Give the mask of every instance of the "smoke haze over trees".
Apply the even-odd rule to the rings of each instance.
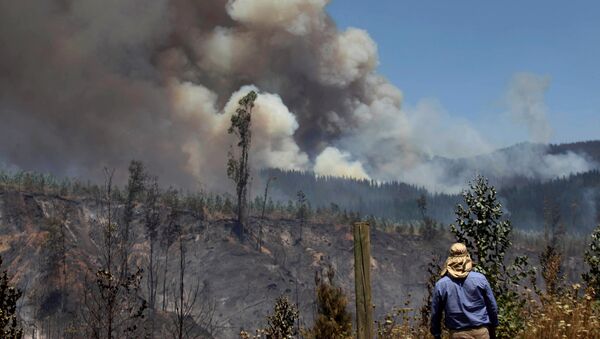
[[[253,168],[275,167],[290,170],[313,170],[319,174],[381,180],[400,180],[436,191],[456,193],[464,178],[448,181],[455,176],[451,166],[435,161],[435,155],[454,158],[488,153],[495,148],[482,132],[451,118],[435,103],[424,101],[414,107],[402,107],[403,93],[377,72],[378,59],[377,46],[365,30],[350,28],[340,31],[326,11],[328,0],[219,0],[99,1],[44,1],[25,0],[0,2],[0,41],[5,47],[0,55],[0,117],[0,161],[9,167],[99,179],[102,166],[121,168],[132,158],[143,160],[151,171],[170,184],[197,189],[199,184],[222,190],[226,179],[221,170],[231,138],[224,132],[240,98],[250,90],[260,91],[254,113]],[[506,108],[517,123],[526,124],[533,142],[547,142],[552,129],[547,123],[544,96],[551,80],[534,74],[517,74],[506,90]],[[488,166],[510,170],[510,174],[552,177],[589,170],[595,165],[576,152],[551,156],[535,147],[517,159],[489,158]],[[548,165],[543,173],[539,173],[539,160]]]

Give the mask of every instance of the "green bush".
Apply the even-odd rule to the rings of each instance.
[[[299,315],[298,311],[295,306],[290,303],[287,297],[283,296],[277,299],[275,305],[273,314],[267,317],[268,325],[265,331],[266,337],[272,339],[282,339],[293,338],[297,333],[295,326],[295,323]]]
[[[583,280],[586,282],[587,286],[592,292],[595,296],[596,299],[600,299],[600,225],[598,225],[593,232],[591,236],[591,241],[589,247],[586,251],[584,255],[584,259],[586,263],[589,267],[589,271],[582,275]]]
[[[464,243],[471,253],[474,263],[474,269],[486,276],[495,294],[499,309],[499,325],[497,333],[498,338],[513,338],[525,326],[522,317],[527,300],[518,292],[519,284],[524,278],[535,276],[535,271],[529,268],[527,256],[516,257],[513,263],[507,266],[505,262],[505,255],[512,244],[510,238],[512,226],[509,220],[502,220],[502,206],[497,200],[495,188],[489,184],[486,178],[479,176],[470,184],[470,190],[462,193],[466,206],[458,205],[455,212],[457,216],[455,225],[451,225],[451,230],[458,242]]]

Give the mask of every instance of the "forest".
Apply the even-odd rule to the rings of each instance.
[[[454,220],[454,208],[461,200],[461,194],[430,193],[423,188],[399,182],[379,182],[335,177],[318,177],[309,172],[286,171],[275,169],[261,171],[263,180],[273,176],[278,179],[273,185],[273,195],[284,201],[293,198],[293,193],[302,190],[310,197],[311,204],[317,208],[333,207],[375,217],[405,223],[419,219],[420,213],[416,202],[420,196],[426,196],[428,203],[428,213],[438,221],[448,224]],[[512,185],[506,185],[498,189],[499,198],[502,199],[504,211],[519,230],[543,231],[545,209],[551,206],[558,209],[564,223],[568,224],[569,231],[580,233],[589,233],[593,227],[600,204],[600,197],[597,192],[600,187],[600,173],[597,169],[588,172],[580,173],[544,181],[537,179],[528,179]]]

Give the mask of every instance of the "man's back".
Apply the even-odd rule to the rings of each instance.
[[[456,330],[481,326],[493,325],[497,325],[496,312],[497,306],[487,279],[481,274],[477,272],[470,272],[466,278],[462,279],[456,279],[444,276],[436,283],[433,300],[441,303],[438,308],[441,312],[442,305],[445,312],[445,323],[448,328]],[[492,320],[488,312],[488,308],[492,308],[491,312]]]
[[[497,313],[497,305],[490,286],[487,280],[483,274],[472,271],[473,264],[465,245],[461,243],[454,243],[450,249],[450,254],[446,261],[441,273],[442,278],[436,283],[432,296],[431,313],[431,333],[436,339],[441,337],[441,323],[442,313],[445,312],[445,326],[450,330],[451,338],[495,338],[495,328],[498,324]]]

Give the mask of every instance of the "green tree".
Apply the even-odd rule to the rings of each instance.
[[[500,283],[502,278],[501,273],[505,271],[504,258],[507,250],[511,244],[509,237],[512,230],[512,226],[509,220],[501,220],[503,214],[501,205],[497,200],[495,187],[489,185],[488,180],[479,175],[470,186],[470,190],[461,193],[467,206],[457,205],[455,212],[457,217],[456,223],[450,226],[452,232],[456,237],[457,241],[464,243],[471,253],[477,270],[485,275],[496,293],[501,292]]]
[[[2,338],[11,339],[20,339],[23,335],[23,330],[17,325],[16,308],[17,301],[21,296],[21,292],[9,284],[9,279],[6,271],[2,271],[0,275],[0,333]],[[0,256],[0,267],[2,264],[2,259]]]
[[[238,138],[237,146],[239,149],[239,156],[235,156],[233,150],[230,149],[227,166],[227,176],[234,181],[236,187],[237,201],[237,219],[242,232],[241,233],[243,238],[245,219],[245,209],[247,201],[247,188],[250,178],[249,152],[251,143],[251,115],[257,95],[256,91],[251,91],[239,101],[240,107],[236,108],[236,113],[231,116],[231,125],[228,130],[228,134],[235,134]]]
[[[450,227],[458,242],[464,243],[470,251],[473,257],[475,269],[486,276],[498,301],[500,325],[498,331],[498,338],[513,338],[524,325],[522,314],[526,300],[520,297],[515,288],[526,276],[533,279],[535,272],[528,268],[528,257],[519,255],[509,267],[505,263],[505,255],[512,244],[510,238],[512,226],[509,220],[502,220],[502,206],[497,200],[497,193],[495,188],[489,184],[487,179],[478,175],[470,185],[470,190],[464,191],[462,195],[467,206],[457,205],[455,212],[457,217],[456,224],[452,224]]]
[[[598,225],[593,232],[591,236],[591,241],[588,248],[585,252],[584,257],[585,262],[589,267],[589,271],[583,274],[582,277],[586,283],[589,289],[591,289],[595,295],[596,299],[600,299],[600,225]]]
[[[431,218],[427,214],[427,200],[425,194],[421,194],[417,201],[417,205],[421,215],[422,220],[421,233],[421,237],[426,241],[431,241],[436,239],[436,222]]]

